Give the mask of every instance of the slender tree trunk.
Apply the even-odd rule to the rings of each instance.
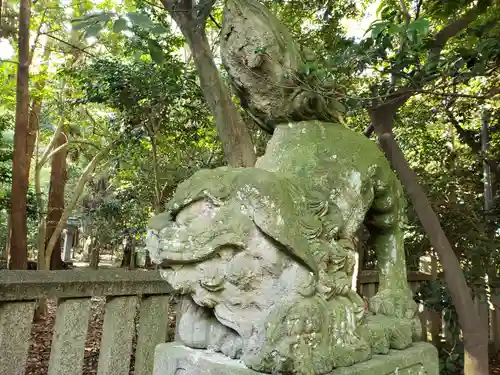
[[[131,241],[129,236],[128,238],[127,236],[125,245],[123,249],[123,255],[121,264],[120,268],[129,268],[131,264],[132,250],[132,246]]]
[[[98,153],[89,163],[83,172],[73,192],[72,197],[63,211],[60,219],[56,226],[52,235],[46,246],[45,253],[46,265],[47,269],[49,267],[52,254],[58,235],[59,237],[72,211],[80,199],[84,188],[86,184],[92,177],[99,163],[108,153],[111,147],[111,145]]]
[[[42,104],[40,99],[32,100],[32,105],[30,113],[29,122],[29,127],[27,139],[27,149],[26,147],[27,155],[27,160],[28,166],[27,170],[26,179],[29,180],[29,174],[34,151],[37,134],[39,126],[39,122],[41,111]]]
[[[393,118],[397,108],[389,108],[385,106],[371,110],[370,115],[378,137],[380,145],[405,188],[420,221],[429,238],[431,244],[437,253],[444,270],[444,277],[452,298],[453,303],[457,312],[464,339],[465,359],[464,367],[465,375],[489,375],[488,346],[488,334],[485,330],[478,313],[475,308],[471,294],[458,260],[425,193],[419,183],[416,175],[410,167],[392,134],[392,126]]]
[[[152,161],[153,165],[154,177],[155,197],[153,207],[155,214],[159,214],[162,212],[161,201],[161,191],[159,178],[159,174],[158,155],[157,150],[156,135],[153,129],[152,129],[147,126],[146,127],[147,132],[150,139],[152,150]]]
[[[67,149],[63,149],[52,156],[51,167],[50,185],[47,209],[45,241],[45,248],[46,248],[64,211],[65,201],[65,187],[67,180],[67,162],[66,164]],[[63,268],[63,263],[61,257],[61,235],[58,235],[51,257],[50,269],[56,270]],[[62,133],[60,133],[56,142],[55,147],[56,148],[65,144],[66,142],[66,136]]]
[[[215,121],[218,135],[221,141],[226,159],[229,165],[239,167],[252,167],[255,163],[256,157],[249,130],[238,111],[225,85],[215,64],[213,56],[205,31],[204,25],[200,24],[201,20],[193,18],[193,12],[178,8],[178,1],[168,0],[163,0],[163,4],[182,31],[191,50],[198,73],[202,90],[206,101]],[[187,5],[182,3],[181,7]]]
[[[217,127],[218,135],[222,143],[226,159],[229,165],[236,166],[250,167],[255,164],[256,158],[249,131],[230,96],[227,88],[221,79],[220,74],[216,66],[205,33],[193,33],[190,40],[190,47],[192,48],[194,61],[198,71],[203,92],[208,105],[214,117]]]
[[[133,237],[129,240],[131,241],[130,258],[129,269],[132,270],[136,268],[136,256],[137,258],[135,243],[135,238]]]
[[[17,78],[16,105],[16,114],[14,144],[12,186],[11,201],[11,221],[12,225],[11,240],[11,269],[26,269],[27,263],[27,200],[28,182],[25,177],[28,172],[27,141],[29,130],[29,56],[30,12],[31,4],[30,0],[20,0],[18,48],[19,52]]]
[[[441,338],[440,336],[442,328],[442,310],[437,311],[434,310],[430,311],[431,329],[431,333],[432,341],[433,345],[440,349],[441,347]],[[437,281],[438,267],[438,260],[433,252],[431,255],[431,277],[433,281]]]
[[[100,256],[99,245],[98,241],[94,239],[93,238],[90,247],[90,257],[89,264],[90,268],[94,269],[98,269],[99,265]]]
[[[4,255],[6,262],[7,260],[7,265],[10,263],[8,262],[10,253],[11,245],[10,243],[11,241],[12,221],[11,223],[12,218],[11,217],[10,212],[8,212],[7,233],[7,237],[6,246],[4,251]]]
[[[29,125],[28,134],[26,140],[26,150],[27,166],[25,172],[26,183],[29,185],[30,170],[37,137],[42,105],[42,101],[40,97],[33,99],[29,117]],[[30,53],[29,64],[30,65],[33,58],[35,48],[39,34],[38,33]],[[43,56],[43,61],[49,61],[51,49],[46,47]],[[46,80],[42,79],[37,86],[37,90],[42,90],[45,86]],[[9,236],[8,245],[6,252],[7,258],[10,251],[10,246],[11,226],[9,225]],[[9,223],[11,220],[11,215],[9,212]],[[46,68],[42,71],[46,73]]]

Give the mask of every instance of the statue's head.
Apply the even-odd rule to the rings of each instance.
[[[164,265],[163,276],[177,291],[190,296],[198,306],[211,309],[219,322],[238,333],[248,348],[261,346],[266,336],[266,325],[270,309],[315,295],[318,269],[314,259],[309,253],[308,241],[304,234],[286,184],[270,172],[257,169],[242,169],[219,168],[215,170],[199,172],[179,186],[165,213],[151,220],[147,243],[152,260]]]
[[[202,261],[211,257],[221,250],[229,247],[240,249],[245,248],[245,242],[252,231],[256,228],[282,251],[300,263],[313,274],[317,274],[317,265],[309,250],[308,233],[321,231],[321,222],[308,213],[301,201],[303,196],[295,196],[290,181],[279,178],[276,174],[262,169],[252,168],[235,168],[221,167],[216,169],[199,171],[179,186],[163,213],[150,220],[149,227],[152,231],[148,240],[152,259],[157,262],[164,261],[170,264],[183,264]]]
[[[286,27],[264,6],[256,0],[228,0],[224,12],[223,30],[221,37],[221,53],[223,64],[240,99],[243,106],[256,121],[271,132],[277,124],[289,121],[318,120],[333,122],[340,122],[342,107],[335,98],[335,94],[328,95],[326,91],[333,92],[331,82],[325,83],[312,82],[307,68],[315,59],[311,52],[305,52],[293,39]]]
[[[215,321],[235,332],[242,342],[242,359],[247,366],[258,371],[286,371],[290,367],[304,366],[317,369],[322,374],[323,355],[332,347],[332,337],[328,332],[332,324],[341,324],[342,338],[352,336],[357,323],[347,324],[347,315],[354,317],[357,313],[357,306],[347,297],[337,296],[347,302],[339,303],[335,314],[330,314],[329,299],[336,291],[333,281],[344,267],[344,255],[335,260],[335,248],[321,241],[325,228],[318,216],[325,216],[326,208],[314,199],[307,199],[306,194],[291,181],[271,172],[257,168],[221,168],[200,171],[180,185],[165,212],[151,220],[147,243],[153,262],[164,264],[163,275],[176,291],[190,296],[197,306],[210,310]],[[336,266],[333,273],[326,272],[324,265]],[[329,371],[335,362],[330,360],[324,372]],[[321,349],[319,357],[311,347]]]

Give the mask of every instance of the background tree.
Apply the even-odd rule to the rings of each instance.
[[[29,0],[22,0],[20,3],[19,18],[17,78],[16,107],[16,121],[14,140],[14,147],[12,167],[11,220],[12,232],[10,241],[11,249],[11,269],[25,269],[27,265],[27,225],[26,221],[27,213],[27,202],[28,184],[25,177],[28,168],[26,140],[28,136],[29,122],[29,50],[30,15],[31,3]]]

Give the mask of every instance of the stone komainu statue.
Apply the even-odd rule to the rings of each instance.
[[[190,305],[178,319],[180,340],[189,347],[214,350],[232,358],[240,358],[246,366],[257,371],[272,373],[326,374],[336,367],[347,366],[370,359],[373,354],[387,354],[390,348],[403,349],[420,339],[421,327],[416,315],[417,309],[407,282],[402,226],[404,220],[405,204],[401,186],[382,153],[374,143],[344,126],[336,99],[311,89],[315,83],[300,75],[300,66],[312,58],[298,47],[286,29],[264,6],[253,0],[229,0],[225,8],[221,47],[223,63],[245,108],[258,123],[273,134],[266,151],[253,168],[223,167],[211,170],[202,170],[180,185],[165,212],[151,219],[147,242],[152,260],[164,264],[163,275],[176,290],[189,297]],[[369,228],[379,267],[380,281],[379,293],[370,300],[370,314],[365,312],[363,300],[352,288],[356,259],[353,243],[356,231],[364,224]],[[324,92],[332,84],[320,83]]]

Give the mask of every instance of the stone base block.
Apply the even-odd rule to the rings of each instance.
[[[193,349],[174,342],[156,346],[153,375],[259,375],[261,374],[249,369],[241,362],[210,351]],[[337,368],[328,375],[439,375],[439,366],[437,350],[431,344],[420,342],[405,350],[392,350],[386,355],[375,355],[371,360],[349,367]]]

